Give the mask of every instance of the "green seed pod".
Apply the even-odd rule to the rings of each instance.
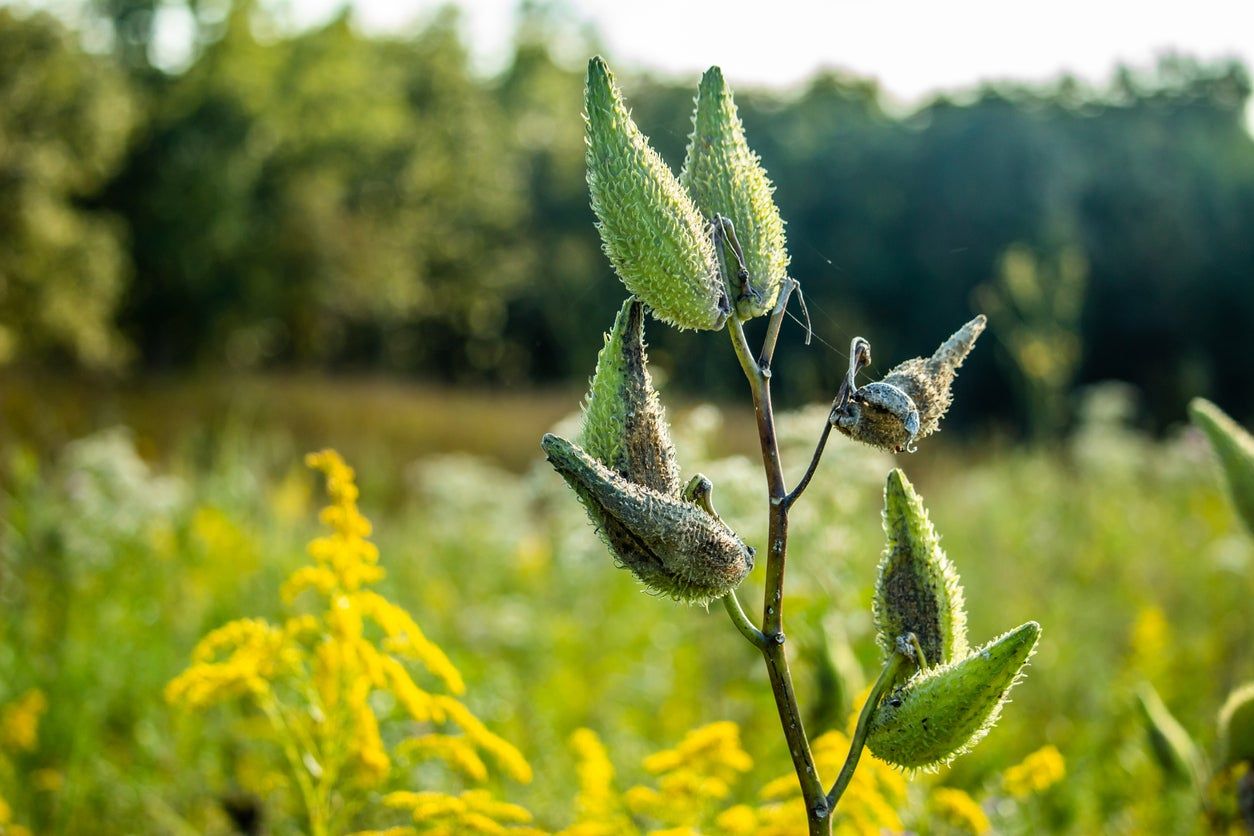
[[[722,215],[733,222],[749,273],[752,298],[744,300],[741,316],[757,316],[771,311],[775,306],[789,263],[782,219],[772,196],[774,189],[756,154],[749,148],[733,97],[718,67],[711,67],[701,79],[693,116],[693,128],[679,182],[689,191],[702,215],[707,218]]]
[[[1254,681],[1240,687],[1231,693],[1220,710],[1218,723],[1221,752],[1220,762],[1223,767],[1246,761],[1254,763]]]
[[[896,653],[898,638],[914,633],[927,666],[944,665],[967,656],[966,618],[963,595],[956,570],[941,548],[939,538],[918,495],[900,469],[893,469],[887,480],[883,521],[887,544],[879,566],[873,607],[878,642],[886,654]],[[910,673],[904,669],[899,677],[904,680]]]
[[[970,749],[983,738],[994,725],[1009,692],[1016,683],[1039,638],[1040,628],[1036,622],[1028,622],[975,651],[960,661],[918,672],[902,686],[888,695],[875,710],[870,721],[868,747],[879,758],[904,768],[932,768],[947,763]]]
[[[628,289],[648,306],[658,318],[677,327],[716,331],[724,326],[730,309],[708,228],[691,199],[633,121],[609,69],[601,58],[595,57],[589,61],[585,97],[587,179],[594,211],[607,256]]]
[[[1194,423],[1205,432],[1221,465],[1233,504],[1250,533],[1254,534],[1254,438],[1213,403],[1201,398],[1196,398],[1189,403],[1189,411]]]
[[[1148,683],[1141,683],[1136,690],[1137,706],[1145,726],[1151,749],[1159,765],[1168,777],[1192,782],[1200,789],[1204,783],[1205,768],[1203,757],[1195,742],[1186,730],[1171,713],[1154,688]]]
[[[629,569],[651,590],[693,603],[706,603],[727,593],[738,585],[753,567],[753,550],[746,546],[726,524],[696,505],[625,480],[567,440],[546,433],[541,443],[550,463],[575,491],[617,563]]]
[[[881,381],[860,387],[853,393],[847,406],[833,414],[833,424],[845,435],[873,446],[895,452],[910,448],[914,442],[937,431],[940,420],[952,401],[951,389],[956,373],[986,325],[986,317],[979,315],[967,323],[944,342],[930,358],[915,358],[904,362],[893,369]]]
[[[679,470],[664,411],[654,388],[647,366],[644,339],[644,305],[630,297],[622,307],[599,355],[597,365],[584,406],[579,442],[586,452],[627,480],[669,496],[678,496],[680,489]]]

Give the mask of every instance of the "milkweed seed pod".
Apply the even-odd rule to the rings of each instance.
[[[679,470],[665,415],[648,371],[644,340],[644,306],[637,299],[629,298],[622,307],[600,353],[584,406],[579,442],[587,453],[627,480],[669,496],[678,496],[680,489]]]
[[[967,656],[966,618],[963,595],[957,572],[941,548],[939,538],[917,493],[900,469],[894,469],[887,479],[883,523],[888,542],[879,565],[873,608],[878,642],[887,655],[896,652],[898,639],[911,633],[916,636],[928,666],[944,665]],[[904,670],[902,680],[909,674]]]
[[[1254,764],[1254,681],[1242,686],[1230,694],[1220,711],[1218,724],[1221,753],[1220,763],[1224,766],[1232,765],[1246,761]]]
[[[771,311],[776,303],[790,261],[785,245],[784,225],[772,196],[774,189],[756,154],[749,148],[733,97],[718,67],[712,67],[702,76],[695,104],[693,127],[679,182],[689,191],[702,215],[707,218],[720,215],[732,221],[745,258],[753,298],[746,301],[742,316],[757,316]]]
[[[547,433],[541,443],[550,463],[575,491],[617,563],[627,568],[650,589],[689,602],[706,603],[727,593],[738,585],[753,567],[753,553],[726,524],[696,505],[625,480],[567,440]]]
[[[1194,398],[1189,405],[1189,411],[1193,421],[1207,436],[1221,465],[1233,504],[1250,532],[1254,535],[1254,438],[1213,403],[1201,398]]]
[[[656,317],[677,327],[701,330],[722,329],[730,309],[708,228],[691,199],[633,121],[609,69],[601,58],[595,57],[589,61],[585,97],[587,181],[605,252],[628,290],[648,305]]]
[[[1201,788],[1205,769],[1202,756],[1191,736],[1172,714],[1153,687],[1147,683],[1141,683],[1136,690],[1137,704],[1155,758],[1166,775],[1173,778],[1191,781]]]
[[[1041,627],[1035,622],[1028,622],[975,651],[960,661],[918,672],[902,686],[889,694],[873,712],[869,727],[868,746],[878,758],[905,768],[931,768],[947,763],[967,751],[982,739],[994,725],[1009,692],[1017,682],[1038,641]]]
[[[964,325],[944,342],[930,358],[913,358],[895,367],[880,381],[857,388],[843,411],[834,415],[835,427],[850,437],[876,447],[896,452],[909,448],[916,441],[937,431],[941,419],[952,401],[952,384],[960,367],[986,326],[986,317],[979,315]]]

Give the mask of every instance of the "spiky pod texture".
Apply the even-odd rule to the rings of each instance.
[[[966,617],[963,594],[956,570],[941,548],[939,537],[919,496],[900,469],[894,469],[886,482],[883,521],[887,544],[879,565],[873,608],[878,641],[887,656],[896,652],[898,639],[913,632],[929,666],[943,665],[967,656]],[[902,670],[900,678],[905,679],[911,672]]]
[[[1207,436],[1221,465],[1233,504],[1250,533],[1254,535],[1254,438],[1224,412],[1214,404],[1202,398],[1196,398],[1189,403],[1189,411],[1193,421]]]
[[[630,570],[650,589],[688,602],[707,603],[738,586],[753,566],[753,553],[724,522],[692,503],[631,482],[612,471],[570,441],[548,433],[541,441],[549,462],[576,492],[615,560]]]
[[[1224,766],[1236,764],[1245,761],[1254,763],[1254,682],[1250,682],[1232,692],[1220,710],[1218,723],[1221,752],[1220,764]]]
[[[678,496],[681,488],[679,470],[664,411],[653,385],[647,366],[644,338],[644,305],[630,297],[622,306],[600,353],[584,406],[579,443],[587,453],[627,480],[669,496]]]
[[[702,77],[695,103],[693,127],[679,181],[689,191],[704,218],[722,215],[733,222],[745,259],[755,297],[749,301],[742,315],[759,316],[774,309],[789,263],[782,219],[773,198],[774,189],[757,155],[749,148],[732,94],[718,67],[711,67]]]
[[[986,326],[986,318],[981,314],[965,324],[942,344],[930,358],[913,358],[895,367],[880,381],[866,385],[855,391],[845,414],[837,418],[836,427],[847,436],[879,448],[895,452],[908,448],[910,444],[937,431],[940,421],[952,402],[952,384],[960,367]]]
[[[880,759],[905,768],[928,769],[947,763],[970,749],[984,737],[996,722],[1009,692],[1017,682],[1038,641],[1041,627],[1035,622],[1029,622],[998,638],[959,661],[921,671],[883,700],[873,713],[868,734],[868,748]]]
[[[595,57],[589,61],[585,97],[587,181],[605,252],[628,290],[647,304],[657,318],[677,327],[701,330],[722,329],[730,310],[708,228],[691,199],[633,121],[611,73],[602,58]]]

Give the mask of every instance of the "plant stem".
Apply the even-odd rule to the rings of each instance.
[[[817,469],[833,426],[829,419],[825,424],[815,448],[810,464],[798,483],[785,499],[785,505],[790,508],[808,486]]]
[[[812,836],[827,836],[830,832],[830,807],[819,778],[796,698],[784,646],[782,607],[788,524],[787,494],[779,454],[770,391],[769,365],[775,344],[765,345],[760,361],[754,361],[741,321],[734,314],[727,326],[735,352],[748,379],[753,398],[769,498],[769,528],[762,632],[766,641],[761,647],[781,723],[806,806],[809,831]],[[783,304],[776,307],[768,333],[778,333],[777,319],[783,317]]]
[[[721,598],[733,623],[746,639],[761,651],[767,642],[766,636],[753,624],[744,611],[734,589]]]
[[[901,666],[907,658],[900,652],[894,651],[886,661],[861,710],[846,759],[838,776],[827,796],[829,807],[834,809],[847,788],[854,774],[867,740],[871,715],[888,689],[893,683]]]

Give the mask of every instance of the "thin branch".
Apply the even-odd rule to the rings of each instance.
[[[817,443],[809,465],[799,482],[785,498],[784,503],[787,508],[791,507],[808,486],[816,471],[833,427],[829,419],[825,424]]]
[[[787,496],[784,501],[785,506],[790,508],[808,486],[817,469],[837,415],[848,403],[856,389],[856,375],[864,367],[870,363],[870,345],[864,338],[856,337],[851,341],[849,367],[833,401],[829,415],[817,443],[809,465],[798,484]]]
[[[781,289],[778,300],[769,320],[758,362],[759,368],[769,369],[773,362],[773,357],[783,321],[792,293],[799,289],[799,281],[787,276]]]
[[[753,624],[744,611],[734,589],[721,598],[727,612],[733,623],[747,640],[760,650],[765,648],[767,641],[766,636]]]
[[[834,809],[847,788],[855,772],[868,736],[871,716],[885,693],[892,685],[902,664],[908,659],[902,652],[894,651],[886,661],[860,713],[847,757],[838,776],[826,797],[829,808]]]

